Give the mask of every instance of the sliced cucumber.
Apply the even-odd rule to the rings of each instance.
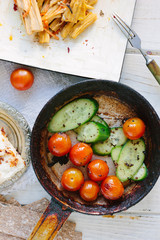
[[[107,123],[100,117],[96,115],[89,121],[91,121],[96,122],[97,124],[97,122],[102,124],[109,129],[109,127]],[[80,128],[80,127],[79,127],[75,129],[74,130],[78,135]]]
[[[100,117],[97,115],[95,115],[91,120],[91,121],[100,123],[109,128],[108,124]]]
[[[74,129],[83,124],[87,122],[95,115],[98,110],[98,104],[96,100],[92,99],[80,98],[82,99],[77,99],[69,103],[63,107],[54,115],[49,123],[48,127],[48,131],[51,132],[63,132]]]
[[[148,173],[148,170],[145,164],[143,163],[139,170],[138,171],[131,179],[135,181],[139,181],[143,180],[147,177]]]
[[[104,156],[105,155],[109,155],[111,152],[112,148],[116,146],[120,146],[124,144],[127,140],[127,139],[123,132],[123,128],[121,127],[117,128],[111,128],[110,137],[106,140],[104,142],[100,142],[92,145],[93,151],[95,154]]]
[[[122,146],[117,146],[113,148],[112,147],[111,153],[111,157],[114,163],[116,164],[118,161],[119,156],[122,148]]]
[[[74,132],[78,134],[80,129],[80,127],[77,128],[76,129],[75,127]]]
[[[143,140],[141,139],[137,139],[139,140],[128,140],[126,144],[123,147],[120,154],[118,161],[118,166],[116,171],[116,175],[122,183],[132,178],[136,173],[139,169],[143,163],[145,156],[144,151],[145,153],[145,144]]]
[[[78,138],[78,140],[83,142],[90,143],[101,141],[103,141],[109,137],[110,133],[110,129],[105,127],[105,126],[100,123],[90,122],[88,122],[79,127],[78,132],[77,140]]]

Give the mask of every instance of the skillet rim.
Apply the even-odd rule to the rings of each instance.
[[[56,196],[55,191],[54,193],[49,190],[48,187],[42,179],[40,179],[39,173],[36,166],[36,161],[34,161],[34,153],[33,140],[35,135],[37,131],[36,129],[40,118],[43,112],[46,108],[48,104],[51,104],[54,100],[56,98],[60,95],[69,90],[72,90],[72,88],[77,88],[88,83],[88,84],[93,83],[108,83],[109,87],[111,85],[112,87],[117,86],[121,88],[127,92],[128,91],[136,96],[146,104],[148,109],[150,109],[154,115],[154,122],[156,122],[160,125],[160,119],[158,115],[150,103],[139,93],[135,90],[128,86],[124,84],[107,80],[92,79],[88,79],[86,80],[81,81],[83,82],[78,82],[69,86],[64,88],[57,93],[50,99],[47,102],[43,107],[37,117],[32,130],[31,139],[30,149],[31,153],[31,160],[34,171],[39,181],[42,186],[50,195],[53,198],[61,204],[66,206],[72,211],[76,211],[82,213],[94,215],[100,215],[113,214],[118,212],[123,211],[135,205],[136,204],[146,196],[151,190],[157,181],[160,174],[160,165],[159,168],[159,173],[157,169],[156,171],[156,175],[150,185],[145,188],[145,190],[142,195],[138,188],[137,191],[137,196],[135,200],[134,198],[132,202],[128,201],[128,202],[127,206],[122,203],[126,201],[121,201],[121,206],[120,208],[118,207],[109,211],[107,211],[107,207],[105,206],[95,205],[89,206],[91,205],[80,204],[76,202],[71,200],[67,202],[64,199],[67,197],[62,197]],[[54,190],[60,193],[61,192],[56,189],[55,184],[51,182],[54,186]],[[158,138],[159,142],[160,142],[160,137]],[[87,90],[88,92],[91,90]]]

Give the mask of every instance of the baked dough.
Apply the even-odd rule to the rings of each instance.
[[[9,141],[7,137],[6,136],[4,129],[2,128],[0,131],[0,185],[5,183],[6,181],[11,180],[18,174],[22,172],[26,167],[25,161],[22,159],[21,155],[20,155]]]

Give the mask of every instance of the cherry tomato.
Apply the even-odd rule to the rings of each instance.
[[[96,182],[89,180],[87,180],[87,182],[86,180],[80,189],[80,194],[81,198],[85,200],[86,201],[93,201],[97,199],[97,195],[98,195],[100,189],[99,188],[98,184]]]
[[[13,71],[10,77],[10,79],[12,86],[18,90],[22,91],[25,90],[29,89],[32,85],[34,81],[34,77],[31,71],[30,71],[26,69],[20,68],[21,69],[17,69]]]
[[[61,181],[61,183],[64,188],[65,189],[69,191],[75,191],[79,190],[81,186],[84,182],[84,177],[82,173],[79,169],[75,168],[70,168],[66,170],[63,174]]]
[[[48,144],[48,148],[51,153],[56,156],[60,157],[65,155],[70,152],[71,147],[72,147],[70,138],[67,134],[63,133],[56,133],[49,139]]]
[[[138,139],[138,138],[142,137],[145,131],[145,125],[143,121],[139,118],[135,117],[136,118],[131,118],[126,121],[123,126],[123,131],[126,137],[132,140]]]
[[[96,159],[89,163],[87,170],[89,178],[94,181],[100,181],[104,180],[107,176],[109,172],[109,168],[106,162],[102,160],[98,159]]]
[[[106,199],[113,200],[115,200],[121,197],[124,191],[124,188],[122,184],[119,179],[115,176],[109,176],[102,182],[101,187],[101,191],[103,195]]]
[[[72,163],[77,166],[83,166],[87,164],[91,159],[93,154],[93,152],[92,148],[88,145],[84,143],[78,143],[74,145],[71,150],[69,154],[69,157]]]

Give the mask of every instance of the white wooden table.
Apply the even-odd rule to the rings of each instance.
[[[160,240],[160,179],[159,179],[151,192],[139,203],[135,206],[124,212],[117,214],[113,217],[97,217],[75,213],[71,214],[69,219],[75,221],[77,225],[76,229],[83,232],[83,240],[138,240]],[[140,93],[150,102],[160,116],[160,88],[159,86],[146,67],[143,57],[135,50],[128,46],[122,71],[120,82],[130,86]],[[153,55],[153,56],[160,66],[160,0],[137,0],[137,3],[132,26],[142,39],[142,47]],[[49,197],[40,185],[39,182],[28,187],[23,191],[14,192],[12,196],[22,203],[28,203],[39,199],[43,197]],[[3,96],[1,96],[1,100],[7,100],[7,90]],[[76,80],[72,79],[70,82],[71,85]],[[36,70],[37,78],[38,76],[38,70]],[[40,70],[42,74],[42,70]]]

